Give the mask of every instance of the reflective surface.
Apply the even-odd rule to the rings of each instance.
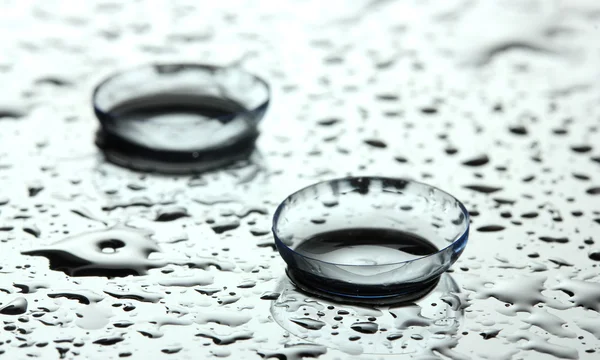
[[[445,343],[454,341],[464,321],[464,305],[456,295],[461,290],[448,274],[444,274],[438,283],[430,293],[414,302],[400,306],[382,306],[374,307],[365,305],[342,303],[327,300],[309,301],[315,298],[298,290],[286,279],[281,279],[276,290],[281,294],[277,300],[272,303],[271,312],[275,321],[292,334],[306,341],[325,344],[351,355],[366,354],[400,354],[416,356],[433,356],[432,349],[438,346],[448,348]],[[428,349],[421,347],[424,342],[430,344]],[[449,351],[446,355],[451,356],[453,352]]]
[[[233,359],[289,358],[347,359],[350,355],[329,339],[343,336],[342,345],[362,340],[363,359],[380,359],[368,341],[403,331],[403,338],[390,341],[395,352],[405,339],[408,347],[422,349],[397,358],[435,357],[457,359],[597,359],[600,348],[600,282],[598,274],[600,192],[599,103],[598,1],[281,1],[259,8],[254,1],[69,2],[0,0],[0,77],[4,86],[0,87],[0,321],[0,350],[5,358],[80,358],[193,359],[217,357]],[[465,203],[472,221],[468,247],[448,273],[460,289],[447,300],[464,309],[457,331],[440,343],[430,321],[403,322],[433,315],[428,311],[440,307],[419,302],[407,312],[396,311],[394,322],[384,310],[354,317],[356,311],[338,303],[331,314],[328,301],[304,294],[296,299],[310,307],[307,315],[290,310],[295,322],[280,326],[270,309],[280,296],[278,286],[285,278],[285,264],[275,249],[270,227],[274,210],[287,195],[316,182],[350,175],[410,177],[446,190]],[[272,84],[272,103],[261,125],[256,154],[229,167],[199,176],[173,176],[139,173],[106,162],[94,142],[98,125],[89,100],[95,86],[113,72],[147,63],[198,62],[227,66],[235,62]],[[121,254],[120,243],[107,241],[98,254],[95,237],[119,224],[148,234],[132,244],[156,243],[154,253],[126,252],[151,268],[128,276],[69,276],[62,270],[52,270],[48,258],[22,252],[68,245],[61,241],[86,234],[85,245],[75,249],[95,258]],[[356,332],[352,324],[382,320],[375,335]],[[303,317],[326,322],[318,331],[300,326]],[[129,232],[105,239],[132,243]],[[310,309],[325,305],[324,319]],[[354,326],[372,332],[374,324]]]

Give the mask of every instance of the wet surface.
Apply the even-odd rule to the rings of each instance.
[[[499,359],[542,358],[595,359],[600,351],[600,290],[598,233],[600,228],[600,148],[596,145],[600,123],[598,24],[600,5],[595,1],[460,1],[282,2],[258,9],[253,2],[83,2],[68,7],[57,1],[31,3],[0,0],[0,78],[5,85],[0,90],[0,276],[0,354],[7,358],[233,358],[339,359],[354,355],[367,360],[398,352],[405,358]],[[454,286],[435,289],[429,296],[402,307],[368,307],[334,303],[292,289],[270,233],[272,211],[288,194],[312,183],[350,174],[410,177],[440,187],[463,201],[472,214],[472,235],[463,255],[444,277]],[[92,89],[103,77],[119,69],[150,62],[198,62],[239,66],[269,81],[273,99],[252,155],[225,168],[198,175],[161,175],[129,170],[107,162],[94,142],[98,126],[90,101]]]

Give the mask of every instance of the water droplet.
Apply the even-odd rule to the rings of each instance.
[[[28,304],[27,300],[23,297],[17,297],[4,306],[0,307],[0,314],[9,315],[17,315],[24,314],[27,310]]]
[[[486,340],[491,339],[496,337],[500,332],[502,330],[498,329],[489,329],[479,334]]]
[[[275,292],[268,292],[261,295],[261,299],[264,300],[276,300],[279,298],[280,294],[281,293]]]
[[[217,234],[221,234],[228,231],[233,230],[239,227],[241,223],[237,220],[233,219],[235,220],[225,220],[211,224],[211,227],[213,231]]]
[[[69,299],[77,300],[79,303],[88,305],[102,301],[104,297],[90,290],[79,290],[75,291],[69,290],[59,290],[47,294],[48,297],[53,298],[61,298],[61,297]]]
[[[593,187],[586,190],[586,193],[592,195],[600,195],[600,187]]]
[[[596,311],[600,311],[600,302],[597,300],[600,299],[600,284],[592,282],[570,279],[561,279],[559,283],[554,288],[570,294],[570,301],[577,306],[581,306],[585,308],[592,309]]]
[[[236,286],[239,288],[245,289],[252,288],[256,286],[256,282],[251,280],[247,280]]]
[[[482,193],[487,194],[495,193],[496,192],[502,190],[502,188],[500,187],[495,187],[484,185],[465,185],[464,187],[471,190]]]
[[[319,124],[319,125],[328,127],[336,124],[340,122],[341,120],[337,118],[324,118],[326,119],[321,119],[316,122]]]
[[[445,152],[445,153],[449,155],[453,155],[457,153],[458,153],[458,149],[457,149],[453,147],[448,147],[444,150]]]
[[[45,188],[39,183],[33,183],[29,185],[28,188],[29,197],[34,197],[40,193]]]
[[[32,281],[22,281],[13,283],[13,286],[18,288],[21,289],[21,293],[27,294],[29,293],[33,293],[37,292],[38,289],[45,289],[50,288],[50,284],[48,282],[42,281],[30,280]]]
[[[376,148],[380,148],[380,149],[388,147],[387,146],[387,144],[381,140],[377,139],[367,139],[363,142],[370,146]]]
[[[529,212],[527,213],[521,214],[521,217],[529,219],[538,217],[540,215],[536,212]]]
[[[127,189],[128,187],[130,190],[137,191],[144,190],[147,188],[141,184],[131,183],[127,185]]]
[[[482,226],[477,228],[477,231],[482,232],[496,232],[504,230],[505,228],[504,226],[496,225],[489,225],[485,226]]]
[[[156,303],[162,299],[163,295],[159,293],[150,292],[142,288],[134,289],[136,288],[120,287],[110,287],[106,289],[103,292],[117,299],[131,299],[143,302]]]
[[[33,224],[28,224],[30,225],[24,225],[23,230],[24,231],[36,237],[37,239],[41,235],[41,231],[37,226]]]
[[[116,344],[125,340],[123,337],[114,335],[116,336],[114,336],[106,337],[98,339],[93,342],[95,344],[106,346],[110,346]]]
[[[187,209],[177,206],[173,206],[169,207],[163,208],[158,211],[155,221],[164,222],[174,221],[183,217],[188,217]]]
[[[588,145],[574,145],[576,146],[571,146],[571,148],[574,152],[579,153],[586,153],[591,151],[592,149],[592,147]]]
[[[252,339],[253,335],[253,332],[247,331],[236,332],[225,335],[221,335],[214,332],[203,331],[196,334],[195,336],[203,337],[207,338],[212,339],[214,344],[219,345],[227,345],[232,344],[238,341]]]
[[[596,261],[600,261],[600,250],[593,250],[589,252],[588,256],[591,260]]]
[[[474,159],[467,160],[463,162],[463,165],[474,167],[482,166],[488,163],[490,158],[486,155],[481,155],[481,156],[473,158]]]
[[[327,325],[322,321],[316,320],[309,318],[292,318],[289,320],[304,328],[311,330],[318,330]]]
[[[559,265],[559,267],[564,266],[565,266],[569,267],[574,265],[563,259],[556,257],[551,257],[553,258],[549,258],[548,260],[553,263]]]
[[[438,110],[437,108],[433,107],[423,107],[419,110],[424,114],[433,115],[433,114],[437,114]]]
[[[379,329],[378,324],[373,322],[356,322],[350,326],[352,330],[362,333],[368,334],[372,334],[376,333]]]
[[[540,236],[539,239],[545,242],[549,242],[550,243],[554,242],[559,243],[568,243],[569,241],[570,240],[566,237],[556,237],[544,236]]]
[[[404,336],[403,335],[402,333],[395,333],[388,335],[386,338],[387,340],[392,341],[400,339]]]
[[[81,208],[77,209],[73,209],[70,211],[84,218],[102,223],[102,224],[107,225],[107,221],[106,223],[105,221],[100,219],[100,216],[94,214],[89,210],[84,208]]]
[[[523,126],[512,126],[514,127],[509,127],[509,131],[514,134],[523,136],[528,134],[528,130]]]
[[[266,235],[270,233],[270,230],[266,229],[251,228],[250,231],[250,233],[254,236],[262,236]]]

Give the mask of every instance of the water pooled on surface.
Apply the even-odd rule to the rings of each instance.
[[[1,355],[6,358],[185,358],[344,359],[353,356],[378,360],[385,353],[407,358],[478,359],[597,358],[600,348],[598,229],[600,225],[600,148],[596,145],[599,128],[597,16],[600,6],[596,0],[459,1],[282,2],[267,8],[246,3],[130,2],[88,1],[71,7],[55,0],[42,2],[7,2],[0,4],[0,78],[6,86],[0,89],[0,263]],[[272,211],[287,195],[314,182],[345,176],[374,175],[414,178],[448,191],[464,202],[472,215],[470,244],[450,270],[458,291],[434,292],[410,305],[377,307],[327,301],[278,284],[285,277],[285,265],[277,253],[270,232]],[[188,150],[195,144],[219,140],[181,130],[195,121],[221,130],[227,121],[199,119],[197,96],[178,99],[185,110],[176,127],[164,127],[164,115],[147,123],[131,115],[157,116],[166,104],[130,103],[118,110],[129,121],[117,123],[130,142],[99,132],[90,104],[91,90],[109,73],[146,63],[170,63],[205,62],[245,69],[269,81],[273,102],[259,126],[261,134],[251,152],[224,165]],[[309,217],[326,228],[338,203],[325,198]],[[225,93],[214,112],[231,114],[239,100]],[[160,175],[143,169],[173,172],[203,171],[202,175]],[[397,203],[396,208],[409,216],[417,211],[415,204]],[[168,161],[157,161],[146,146],[159,146]],[[215,170],[191,166],[201,158]]]
[[[55,270],[60,270],[72,276],[98,275],[103,276],[123,276],[131,274],[136,275],[145,274],[149,268],[164,266],[163,263],[147,259],[149,254],[161,251],[157,244],[150,238],[150,234],[146,233],[142,230],[126,227],[118,226],[109,229],[85,233],[68,238],[44,247],[23,251],[23,255],[46,256],[50,261],[50,267]]]

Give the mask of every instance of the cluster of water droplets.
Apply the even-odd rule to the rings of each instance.
[[[95,357],[260,358],[344,358],[349,354],[372,358],[394,353],[415,357],[511,359],[544,357],[594,359],[600,350],[600,280],[598,276],[600,209],[600,149],[595,141],[599,128],[597,21],[600,8],[594,1],[461,1],[435,2],[373,1],[283,2],[265,10],[247,2],[202,4],[192,1],[120,4],[95,0],[67,7],[60,2],[1,2],[0,78],[5,85],[0,91],[0,260],[0,321],[0,353],[9,358]],[[445,189],[467,204],[472,220],[472,236],[465,252],[446,277],[456,287],[438,289],[420,301],[400,307],[373,307],[332,303],[297,291],[288,281],[270,233],[272,211],[283,198],[309,183],[349,174],[411,177]],[[104,75],[127,65],[162,61],[199,61],[223,65],[237,63],[269,80],[273,91],[272,106],[264,120],[255,155],[225,168],[194,176],[171,176],[135,172],[106,163],[93,143],[97,124],[90,107],[90,90]]]
[[[415,302],[384,307],[365,304],[342,304],[317,299],[299,291],[286,279],[281,280],[278,287],[280,296],[272,303],[271,311],[275,320],[284,328],[294,335],[311,342],[328,344],[328,346],[339,349],[348,354],[359,355],[364,353],[373,354],[408,354],[421,356],[432,355],[434,351],[440,351],[446,355],[455,358],[460,358],[461,354],[455,354],[451,349],[458,342],[459,330],[467,303],[463,304],[459,296],[460,290],[451,277],[444,275],[438,285],[431,293]]]

